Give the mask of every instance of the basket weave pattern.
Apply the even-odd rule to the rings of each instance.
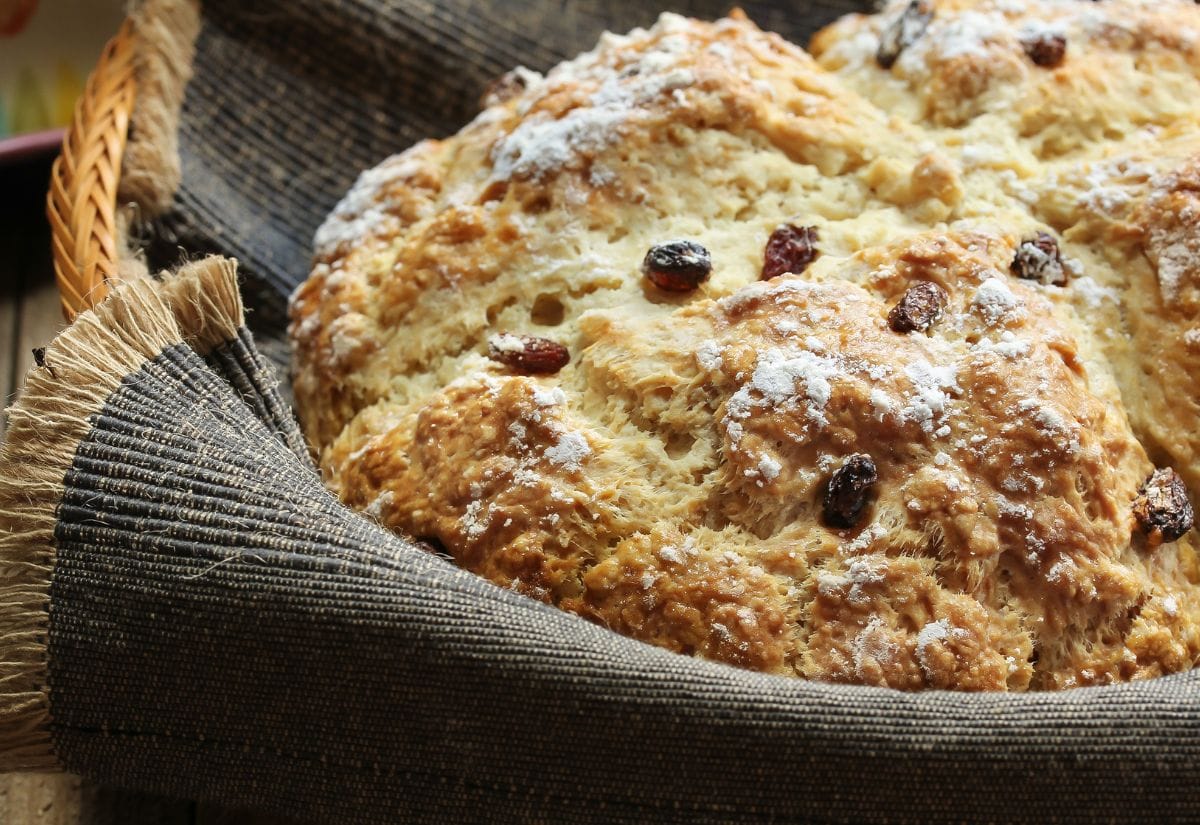
[[[128,20],[114,38],[107,44],[76,106],[73,122],[64,140],[62,153],[53,165],[46,209],[52,232],[52,254],[64,317],[69,321],[105,296],[108,282],[116,277],[119,253],[116,202],[122,164],[136,92],[134,65],[134,30]]]

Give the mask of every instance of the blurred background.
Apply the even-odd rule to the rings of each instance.
[[[123,16],[123,1],[111,0],[0,0],[0,392],[6,403],[15,391],[17,376],[23,375],[31,359],[31,349],[44,343],[60,322],[49,257],[49,235],[43,208],[50,165],[87,76],[107,39],[116,31]]]
[[[0,0],[0,159],[32,146],[44,147],[53,140],[49,134],[32,143],[31,137],[65,126],[70,119],[74,103],[103,44],[117,28],[122,18],[123,2],[113,0]]]

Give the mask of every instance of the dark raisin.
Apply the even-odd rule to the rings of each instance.
[[[1013,274],[1020,278],[1057,286],[1063,286],[1068,282],[1057,241],[1049,233],[1039,232],[1034,239],[1023,241],[1016,251],[1011,267]]]
[[[772,233],[766,244],[761,275],[762,280],[769,280],[785,273],[799,274],[803,272],[818,255],[817,243],[818,235],[816,227],[810,226],[797,226],[788,224],[779,227]]]
[[[837,528],[851,528],[857,525],[869,502],[871,491],[878,479],[876,465],[869,455],[856,454],[850,456],[842,466],[830,476],[824,495],[823,504],[824,521],[829,526]]]
[[[918,282],[909,288],[888,314],[889,327],[895,332],[904,333],[926,330],[942,316],[948,299],[946,292],[936,284],[929,282]]]
[[[643,273],[655,286],[666,291],[685,292],[694,290],[708,278],[712,269],[711,253],[703,246],[690,240],[676,240],[653,246],[647,253],[643,262]]]
[[[552,340],[530,336],[504,333],[493,337],[489,342],[488,358],[521,373],[528,374],[539,374],[556,373],[569,363],[570,357],[567,348]]]
[[[879,47],[876,54],[876,60],[879,66],[888,70],[894,65],[902,51],[921,37],[934,15],[932,4],[926,0],[913,0],[895,21],[887,27],[881,35]]]
[[[1156,469],[1142,486],[1133,505],[1133,513],[1140,529],[1146,536],[1150,547],[1155,547],[1162,543],[1178,540],[1192,528],[1194,521],[1194,511],[1188,497],[1188,492],[1181,477],[1171,468]]]
[[[1023,47],[1027,55],[1035,65],[1045,68],[1055,68],[1063,62],[1066,53],[1067,43],[1065,37],[1057,34],[1044,33],[1021,40]]]

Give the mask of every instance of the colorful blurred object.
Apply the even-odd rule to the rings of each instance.
[[[8,139],[66,126],[71,119],[76,99],[82,91],[84,81],[106,42],[118,29],[122,19],[124,3],[120,0],[0,0],[0,160],[17,142]],[[27,139],[18,145],[27,146]]]
[[[36,76],[30,68],[24,68],[19,72],[16,80],[15,91],[9,103],[11,128],[15,134],[42,130],[58,124],[52,123],[46,98]]]
[[[38,0],[0,0],[0,36],[6,37],[16,35],[23,29],[37,7]]]

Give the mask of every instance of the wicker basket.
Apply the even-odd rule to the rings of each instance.
[[[53,164],[47,201],[47,212],[52,234],[52,254],[63,314],[68,321],[104,298],[107,292],[107,282],[117,277],[120,243],[117,206],[117,191],[136,93],[134,58],[136,39],[132,22],[127,20],[113,39],[105,47],[76,106],[73,121],[64,138],[62,152]]]

